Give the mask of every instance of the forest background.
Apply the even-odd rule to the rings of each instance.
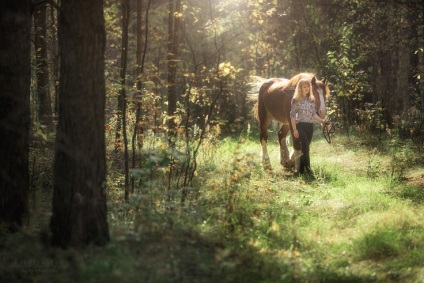
[[[424,2],[419,0],[360,1],[318,0],[171,0],[73,1],[73,5],[63,1],[2,1],[0,16],[1,37],[0,116],[2,166],[0,215],[2,222],[4,277],[14,281],[42,282],[53,268],[55,278],[66,281],[65,272],[84,281],[108,281],[100,274],[112,270],[112,277],[130,281],[131,275],[123,275],[123,264],[138,268],[123,260],[133,248],[142,260],[143,280],[196,281],[236,280],[271,281],[318,281],[421,280],[423,271],[417,267],[424,254],[417,251],[424,246],[422,236],[406,244],[398,239],[423,231],[423,219],[416,219],[395,233],[393,227],[373,235],[374,243],[364,236],[349,248],[335,248],[332,262],[305,255],[300,261],[299,253],[315,250],[306,244],[302,249],[295,223],[298,216],[288,210],[273,221],[273,210],[252,205],[259,198],[271,203],[268,182],[289,187],[337,187],[340,180],[328,173],[317,173],[318,180],[293,180],[289,170],[266,173],[260,169],[259,158],[238,156],[240,151],[259,151],[258,130],[248,98],[252,83],[259,78],[291,77],[301,72],[314,72],[319,79],[326,77],[330,83],[331,97],[327,102],[328,118],[336,126],[339,146],[370,150],[359,156],[369,163],[360,163],[368,180],[389,179],[389,189],[408,184],[408,192],[396,191],[396,197],[408,195],[413,204],[405,215],[421,209],[423,197],[421,180],[410,186],[407,175],[421,176],[424,133]],[[333,262],[336,254],[350,249],[354,262],[372,261],[375,266],[366,272],[348,269],[353,261]],[[284,263],[268,258],[255,259],[258,254],[275,252],[277,246],[285,249],[277,257]],[[155,258],[155,276],[149,270],[149,256],[166,253],[164,263]],[[388,155],[388,168],[381,169],[383,162],[368,158],[378,152]],[[261,228],[252,232],[253,218],[262,216],[267,215]],[[18,244],[23,239],[37,247],[32,255]],[[223,163],[230,172],[219,182],[215,179]],[[402,253],[413,260],[401,265],[395,259]],[[392,260],[388,270],[379,265],[387,256]],[[267,237],[265,251],[254,237]],[[303,195],[293,196],[309,206],[312,202]],[[200,265],[182,259],[198,255]],[[217,220],[216,226],[207,226],[214,216]],[[251,200],[250,189],[257,192],[256,199]],[[34,263],[41,253],[44,264]],[[222,212],[212,212],[215,206],[222,206]],[[103,257],[96,258],[97,245]],[[114,258],[124,262],[115,267]],[[278,131],[278,125],[273,124],[271,132]],[[362,211],[362,204],[351,210]],[[322,150],[328,157],[333,153]],[[241,196],[240,186],[246,187]],[[198,216],[191,216],[196,209]]]

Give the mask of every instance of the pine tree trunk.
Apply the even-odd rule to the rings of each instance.
[[[127,118],[126,113],[127,106],[126,95],[126,72],[127,68],[128,48],[128,32],[129,22],[130,8],[130,4],[129,0],[123,0],[122,5],[123,16],[122,37],[121,62],[120,80],[121,84],[120,94],[119,96],[122,103],[121,107],[122,117],[122,128],[124,143],[124,159],[125,181],[125,191],[124,193],[125,201],[129,201],[129,155],[128,150],[127,127],[126,122]]]
[[[57,16],[59,12],[54,5],[50,4],[49,10],[50,14],[51,27],[49,32],[51,45],[50,54],[50,59],[52,62],[51,72],[52,74],[52,81],[54,85],[54,94],[50,97],[54,97],[54,108],[52,111],[57,118],[58,110],[58,104],[59,94],[58,96],[59,88],[59,54],[57,38]]]
[[[46,41],[47,39],[46,18],[47,6],[45,2],[37,4],[34,14],[34,19],[35,39],[34,43],[36,56],[36,76],[37,84],[38,106],[38,115],[40,123],[46,126],[50,129],[52,128],[52,117],[51,102],[49,90],[49,79],[47,59],[47,45]]]
[[[179,14],[181,11],[181,0],[175,0],[175,7],[174,4],[174,0],[169,0],[168,3],[168,66],[168,114],[169,118],[168,125],[169,135],[173,136],[176,126],[174,121],[174,117],[176,110],[177,100],[177,87],[176,83],[177,71],[177,61],[179,49],[179,37],[180,21]]]
[[[137,33],[136,42],[137,46],[136,51],[136,58],[137,66],[136,64],[137,86],[137,90],[141,90],[142,86],[142,62],[143,46],[142,42],[143,42],[142,15],[143,7],[143,0],[137,0],[137,28],[136,26]]]
[[[64,247],[83,247],[90,244],[105,245],[109,240],[106,205],[106,171],[105,148],[105,123],[104,119],[105,101],[104,57],[105,45],[105,31],[102,0],[76,0],[62,2],[59,18],[59,47],[61,51],[60,60],[60,83],[59,118],[56,141],[54,169],[54,182],[53,213],[50,224],[53,245]]]
[[[29,145],[30,105],[30,58],[31,36],[31,0],[1,0],[0,5],[0,122],[0,154],[1,158],[0,165],[0,223],[12,231],[20,227],[28,210],[28,199],[29,177],[28,165]]]
[[[135,168],[135,159],[136,149],[135,145],[136,140],[137,138],[138,146],[141,150],[143,143],[143,127],[141,118],[142,114],[142,78],[143,74],[144,64],[143,49],[145,55],[146,45],[143,46],[143,33],[142,22],[143,4],[143,0],[137,0],[137,41],[136,54],[137,68],[136,72],[137,78],[137,95],[133,97],[134,101],[136,104],[136,112],[134,129],[132,141],[132,167]],[[147,42],[147,32],[145,41]],[[146,24],[146,30],[147,28],[147,22]],[[150,0],[149,3],[150,6]]]

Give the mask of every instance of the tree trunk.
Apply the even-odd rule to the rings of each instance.
[[[143,27],[142,19],[143,5],[143,0],[137,0],[137,48],[136,52],[137,68],[137,97],[133,97],[134,101],[136,104],[136,110],[135,123],[133,135],[132,140],[132,168],[136,168],[136,149],[135,142],[137,138],[138,147],[140,150],[143,146],[143,134],[144,132],[142,116],[143,112],[142,101],[142,84],[145,58],[147,50],[148,40],[148,30],[149,13],[151,2],[151,0],[148,0],[146,9],[145,24],[145,29],[144,46],[143,43]],[[131,178],[131,191],[134,192],[134,178]]]
[[[133,153],[132,165],[135,167],[135,155],[136,151],[135,144],[135,139],[137,139],[138,144],[138,148],[142,148],[143,144],[143,127],[142,114],[143,110],[142,105],[142,84],[144,67],[144,63],[147,46],[148,32],[148,14],[151,0],[148,1],[148,6],[146,9],[146,26],[145,43],[143,46],[143,25],[142,21],[143,5],[143,0],[138,0],[137,5],[137,48],[136,52],[137,68],[137,83],[138,97],[134,99],[137,108],[136,113],[134,130],[133,139],[132,143],[133,143],[132,149]]]
[[[179,47],[178,49],[179,43],[180,17],[179,15],[181,12],[181,0],[169,0],[168,3],[168,54],[167,58],[168,64],[168,120],[168,128],[170,136],[169,138],[171,139],[174,133],[176,126],[174,120],[174,116],[176,111],[177,97],[178,93],[177,92],[176,80],[177,74],[177,62]]]
[[[385,123],[384,128],[385,128],[387,124],[390,128],[392,125],[392,117],[391,108],[393,97],[392,93],[393,87],[393,82],[391,79],[393,69],[392,58],[392,49],[387,42],[387,39],[392,37],[391,31],[389,28],[389,6],[386,10],[385,8],[382,13],[379,17],[379,24],[382,32],[385,36],[380,36],[380,44],[379,59],[380,75],[379,79],[380,83],[379,88],[379,92],[381,104],[383,110],[382,117]]]
[[[31,0],[1,0],[0,5],[0,122],[0,154],[1,158],[0,167],[0,222],[10,230],[14,230],[22,225],[24,218],[28,211],[28,199],[29,177],[28,164],[29,144],[30,108],[30,65],[31,31]]]
[[[130,6],[129,0],[123,0],[122,5],[123,18],[122,35],[121,63],[120,78],[121,86],[120,93],[119,97],[121,102],[122,124],[124,143],[124,159],[125,181],[125,201],[129,201],[129,161],[128,148],[126,120],[126,110],[127,106],[126,95],[126,75],[127,65],[128,43],[128,34],[129,20]]]
[[[53,245],[64,247],[84,247],[90,244],[103,245],[109,241],[109,234],[107,221],[106,194],[105,126],[105,87],[104,68],[105,30],[102,0],[76,0],[72,1],[62,1],[59,23],[60,73],[60,83],[59,118],[55,148],[54,179],[53,212],[50,225]]]
[[[409,68],[407,72],[409,88],[407,94],[408,94],[405,98],[406,102],[405,104],[407,109],[415,103],[414,97],[418,97],[420,91],[419,88],[419,80],[417,76],[419,73],[420,66],[419,61],[419,53],[420,31],[416,28],[411,28],[409,37],[412,39],[408,42],[409,48],[409,59],[406,63]],[[418,5],[417,5],[416,9],[410,8],[409,7],[407,17],[408,25],[412,27],[416,27],[420,21],[420,11]],[[421,9],[424,14],[424,0]],[[424,34],[421,30],[421,33],[424,37]]]
[[[46,18],[47,6],[45,2],[37,3],[34,13],[34,20],[35,40],[34,42],[36,58],[36,76],[37,86],[38,108],[38,117],[41,124],[45,125],[48,129],[52,129],[52,117],[51,102],[49,90],[49,79],[47,59],[47,37]]]
[[[137,46],[136,51],[136,59],[137,63],[136,67],[137,83],[137,90],[141,90],[142,86],[142,68],[143,70],[142,64],[143,44],[142,45],[143,39],[142,17],[143,5],[143,0],[137,0],[137,28],[136,26],[137,33],[136,42]]]
[[[52,75],[52,80],[54,84],[54,94],[50,97],[54,97],[54,116],[57,117],[58,111],[59,89],[59,53],[57,39],[57,16],[59,12],[54,5],[50,4],[50,15],[51,27],[49,31],[51,45],[50,54],[50,59],[52,62],[52,67],[51,71]]]

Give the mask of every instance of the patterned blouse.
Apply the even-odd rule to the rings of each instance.
[[[300,102],[293,99],[291,103],[291,107],[290,116],[292,118],[296,118],[296,123],[302,122],[309,123],[313,123],[314,121],[312,117],[313,117],[316,111],[315,110],[315,102],[313,101],[311,102],[306,99],[305,100]]]

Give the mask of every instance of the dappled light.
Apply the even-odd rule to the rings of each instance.
[[[314,0],[117,0],[32,1],[1,0],[0,5],[0,157],[0,282],[223,282],[424,282],[424,277],[424,72],[423,1],[400,1]]]

